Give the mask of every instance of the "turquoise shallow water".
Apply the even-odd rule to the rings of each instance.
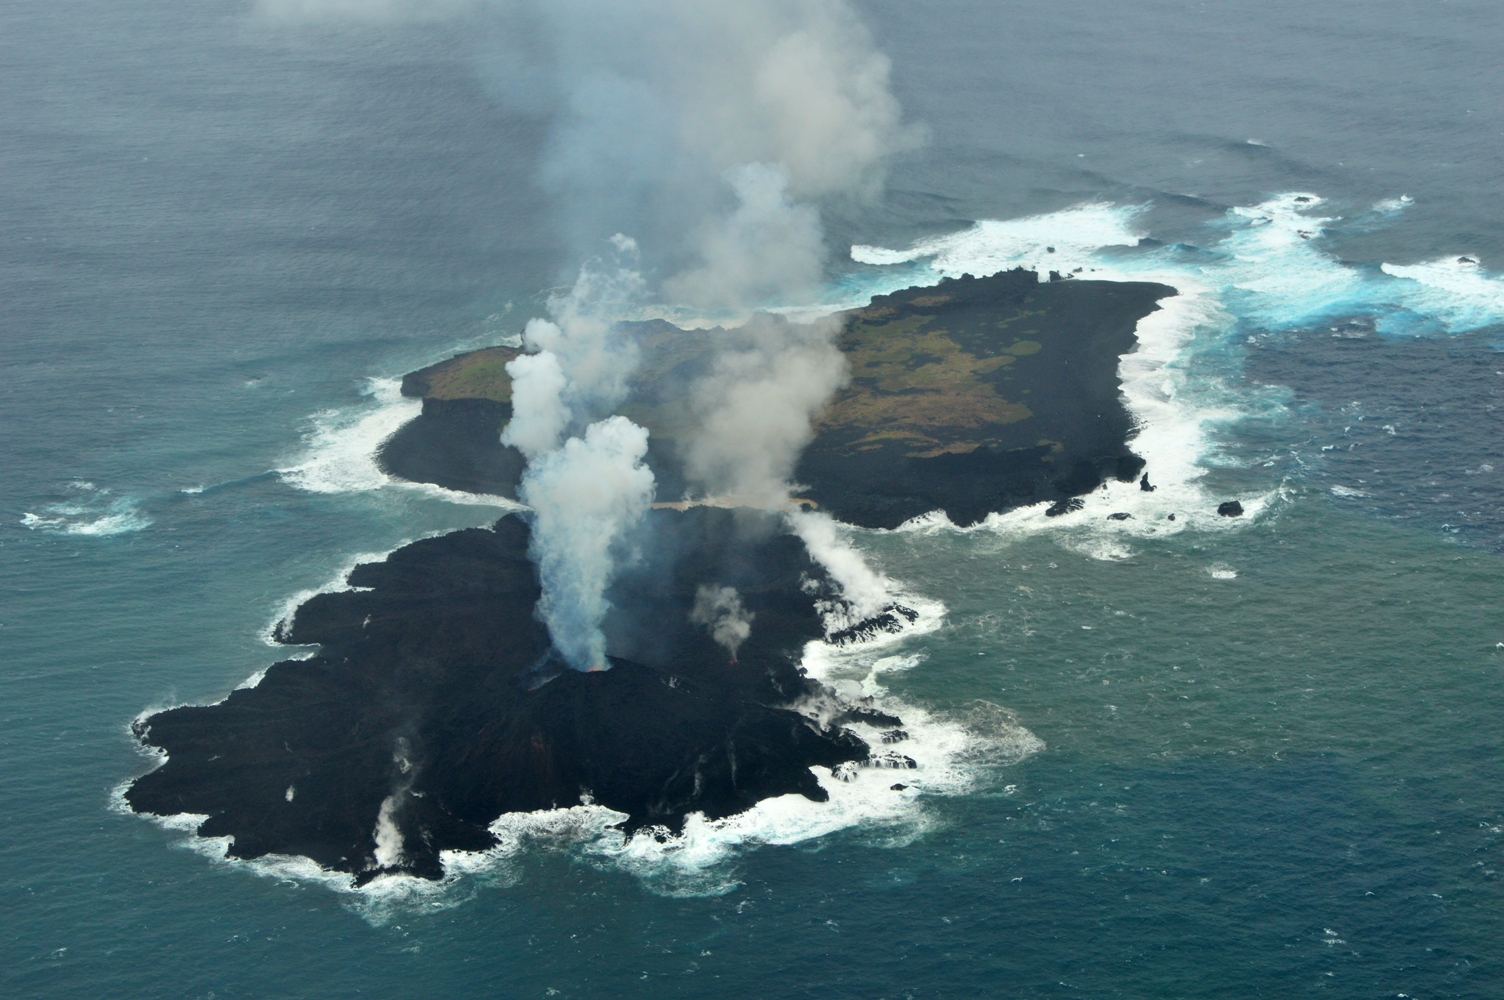
[[[1489,185],[1499,174],[1498,109],[1471,95],[1497,93],[1500,22],[1488,4],[1266,6],[1152,4],[1085,17],[991,5],[863,7],[894,63],[897,94],[932,129],[929,148],[898,164],[885,202],[831,214],[831,243],[898,247],[970,225],[1102,200],[1148,207],[1134,224],[1176,248],[1101,254],[1123,268],[1173,267],[1218,289],[1231,313],[1203,327],[1166,369],[1204,422],[1205,497],[1242,496],[1256,515],[1147,535],[1148,512],[1111,535],[1097,506],[1073,525],[859,535],[877,565],[948,609],[944,627],[889,652],[914,658],[876,678],[895,696],[941,716],[975,721],[979,698],[1009,711],[1044,747],[1009,766],[976,760],[968,792],[923,797],[918,811],[787,845],[749,848],[702,867],[636,870],[563,838],[543,838],[434,894],[378,899],[206,858],[183,837],[113,808],[120,783],[148,768],[126,728],[145,707],[215,700],[279,656],[262,637],[292,596],[329,584],[355,556],[496,517],[494,509],[382,484],[364,461],[393,375],[514,331],[571,263],[532,180],[546,122],[495,105],[483,84],[484,52],[434,27],[395,35],[267,36],[235,5],[77,5],[1,10],[5,186],[0,201],[0,733],[0,985],[16,997],[672,996],[967,997],[1501,996],[1499,838],[1504,835],[1504,622],[1499,621],[1502,451],[1494,400],[1504,312],[1491,313],[1504,221]],[[1236,271],[1249,232],[1226,213],[1293,190],[1320,193],[1343,219],[1299,253]],[[1479,255],[1478,286],[1411,285],[1379,269]],[[1321,282],[1347,268],[1365,279],[1339,296]],[[274,470],[299,467],[330,492],[301,489]]]

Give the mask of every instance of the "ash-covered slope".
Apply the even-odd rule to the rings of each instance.
[[[843,521],[869,527],[893,527],[919,514],[943,508],[957,524],[972,524],[991,512],[1088,493],[1108,477],[1134,478],[1144,464],[1128,447],[1133,423],[1122,401],[1117,371],[1119,357],[1135,348],[1135,325],[1175,289],[1155,283],[1064,280],[1040,283],[1036,273],[1019,269],[980,279],[965,277],[876,298],[868,308],[847,313],[839,344],[850,365],[851,381],[820,418],[795,474],[803,495]],[[448,360],[404,378],[403,393],[424,398],[423,412],[384,444],[380,459],[386,471],[403,478],[471,491],[515,496],[522,456],[498,441],[510,414],[510,384],[503,366],[517,351],[494,347]],[[622,326],[640,341],[643,360],[624,414],[651,431],[649,458],[663,499],[675,498],[684,488],[678,444],[693,428],[684,402],[696,376],[706,370],[717,331],[683,331],[660,321]]]
[[[527,527],[518,517],[410,545],[351,573],[352,591],[315,596],[299,608],[282,641],[321,645],[317,657],[276,663],[256,687],[234,691],[222,704],[167,709],[136,724],[139,738],[169,755],[165,765],[137,780],[125,795],[134,810],[161,815],[206,814],[200,835],[233,837],[232,856],[250,859],[270,853],[303,855],[364,880],[390,870],[437,878],[443,849],[479,850],[494,843],[486,827],[501,814],[577,804],[584,798],[628,814],[627,829],[659,824],[675,830],[693,810],[712,818],[738,813],[767,797],[796,792],[818,801],[826,797],[809,768],[867,759],[868,745],[837,722],[825,727],[786,706],[835,699],[796,668],[801,648],[824,631],[808,590],[824,578],[798,542],[763,513],[702,509],[653,512],[643,558],[616,584],[608,630],[612,670],[587,674],[565,669],[549,658],[548,633],[532,614],[540,590],[527,556]],[[690,618],[699,586],[734,587],[753,619],[736,661]],[[897,726],[900,720],[847,703],[845,719]]]

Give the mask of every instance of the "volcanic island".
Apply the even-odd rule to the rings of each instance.
[[[580,672],[563,666],[534,610],[541,593],[524,514],[414,543],[350,572],[347,591],[320,594],[303,603],[276,631],[279,643],[317,647],[316,655],[270,665],[261,680],[212,705],[175,707],[136,720],[136,737],[166,760],[125,790],[128,805],[140,814],[201,817],[199,836],[228,838],[231,858],[300,855],[362,883],[389,873],[440,878],[443,851],[484,851],[496,842],[490,827],[501,815],[594,803],[622,813],[621,829],[670,836],[694,813],[722,819],[777,795],[828,798],[812,767],[849,779],[865,767],[897,774],[916,765],[903,751],[903,721],[872,702],[840,696],[799,667],[808,642],[842,644],[901,629],[916,613],[896,603],[861,621],[834,625],[821,611],[841,595],[775,512],[664,501],[648,515],[637,549],[608,592],[608,671]],[[1129,447],[1134,425],[1121,397],[1117,362],[1135,347],[1134,327],[1175,289],[1154,283],[1040,279],[1034,271],[1015,270],[980,279],[967,276],[879,297],[840,318],[839,344],[851,377],[821,414],[795,472],[800,498],[850,525],[886,529],[939,509],[959,526],[1042,500],[1063,508],[1109,478],[1133,480],[1145,464]],[[392,476],[469,492],[515,497],[524,461],[498,437],[511,415],[510,347],[488,347],[406,375],[402,393],[423,399],[422,413],[383,443],[379,463]],[[687,426],[686,388],[709,369],[717,330],[686,331],[657,320],[620,325],[642,350],[630,401],[620,412],[648,429],[659,500],[685,491],[680,448]],[[696,598],[708,587],[736,589],[751,631],[732,657],[696,619]]]

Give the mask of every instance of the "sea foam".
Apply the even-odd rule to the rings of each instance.
[[[1504,281],[1498,275],[1489,273],[1476,258],[1465,255],[1409,265],[1382,264],[1383,273],[1401,280],[1400,300],[1411,312],[1438,320],[1451,332],[1461,332],[1504,323]]]
[[[935,280],[968,273],[981,278],[1018,266],[1040,271],[1056,270],[1066,273],[1077,267],[1094,267],[1097,253],[1108,246],[1133,246],[1145,234],[1136,223],[1144,206],[1119,206],[1095,201],[1057,212],[1010,220],[983,220],[960,232],[920,240],[904,251],[860,244],[851,248],[851,259],[862,264],[887,265],[926,260]]]
[[[388,485],[392,480],[377,464],[376,455],[380,445],[403,425],[421,412],[421,400],[401,396],[399,379],[374,378],[369,380],[363,393],[371,403],[352,412],[345,410],[325,410],[310,417],[311,428],[305,435],[306,452],[298,464],[276,470],[285,483],[317,494],[370,491]]]
[[[377,460],[380,448],[399,429],[422,412],[422,400],[403,396],[399,378],[370,378],[362,392],[368,402],[354,408],[324,410],[309,417],[309,429],[304,436],[304,451],[293,465],[275,470],[284,483],[312,493],[341,494],[394,489],[464,505],[497,507],[508,511],[526,509],[520,502],[502,496],[454,490],[427,483],[415,483],[389,475],[381,469]]]
[[[66,484],[67,498],[41,506],[41,513],[25,511],[19,523],[28,528],[54,534],[93,537],[107,537],[140,531],[150,526],[154,521],[142,512],[140,498],[129,495],[114,495],[111,490],[98,487],[92,482],[77,480]]]
[[[678,833],[655,827],[627,836],[617,825],[627,817],[587,800],[571,808],[502,815],[490,826],[498,844],[484,853],[445,852],[445,873],[474,874],[512,865],[520,852],[530,849],[568,850],[598,867],[630,871],[654,892],[672,896],[722,895],[740,885],[729,863],[745,851],[765,845],[790,845],[856,828],[877,847],[908,844],[932,827],[934,818],[923,802],[927,796],[962,794],[988,782],[997,768],[1013,765],[1043,748],[1043,743],[1002,707],[979,701],[956,712],[939,712],[894,696],[883,683],[884,677],[919,667],[925,655],[912,649],[912,640],[943,626],[945,605],[912,593],[891,581],[890,602],[915,612],[914,618],[899,616],[900,627],[840,645],[816,639],[805,646],[800,665],[836,695],[791,707],[822,723],[852,705],[868,705],[903,718],[904,740],[885,744],[884,729],[860,721],[849,725],[874,749],[873,763],[845,769],[810,768],[830,799],[820,804],[795,793],[766,799],[741,814],[714,820],[692,813]]]
[[[1153,492],[1113,481],[1083,499],[1082,509],[1052,519],[1044,516],[1045,504],[993,515],[971,529],[1007,535],[1051,532],[1065,547],[1093,558],[1118,561],[1136,554],[1130,539],[1194,530],[1239,531],[1285,494],[1281,489],[1250,495],[1210,495],[1204,481],[1210,468],[1237,463],[1220,450],[1221,428],[1251,418],[1277,418],[1285,403],[1274,393],[1238,385],[1223,374],[1235,365],[1236,340],[1249,331],[1297,329],[1339,318],[1368,315],[1382,332],[1462,332],[1504,322],[1504,282],[1467,256],[1410,265],[1363,266],[1343,261],[1326,247],[1326,236],[1343,221],[1319,194],[1295,191],[1277,194],[1257,204],[1235,207],[1207,224],[1204,248],[1173,245],[1122,252],[1144,234],[1140,219],[1146,206],[1094,203],[1017,220],[983,221],[958,232],[921,240],[906,249],[853,246],[852,260],[885,268],[907,265],[900,275],[876,273],[865,281],[873,294],[890,291],[889,282],[912,282],[917,264],[932,282],[966,273],[981,277],[1014,267],[1075,273],[1076,278],[1162,282],[1179,290],[1138,324],[1136,349],[1120,358],[1119,373],[1125,402],[1136,424],[1130,447],[1145,458]],[[933,512],[899,527],[906,532],[956,531],[941,512]],[[1404,196],[1374,204],[1371,213],[1393,217],[1414,202]],[[1215,507],[1236,498],[1246,513],[1240,518],[1218,517]]]

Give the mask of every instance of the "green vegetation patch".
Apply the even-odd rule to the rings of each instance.
[[[1028,407],[999,395],[995,375],[1041,349],[1040,342],[1019,340],[1004,348],[995,333],[990,339],[993,350],[979,353],[961,344],[949,328],[951,316],[929,313],[903,314],[889,306],[855,312],[839,342],[851,365],[851,384],[838,394],[819,422],[820,432],[839,431],[859,450],[896,442],[906,442],[917,456],[970,451],[992,440],[989,428],[1010,424],[1033,416]],[[942,309],[948,296],[924,296],[913,299],[911,305]]]
[[[412,383],[403,385],[405,392],[439,400],[470,399],[485,399],[501,403],[511,403],[511,379],[504,366],[522,352],[512,347],[492,347],[457,356],[408,376]]]
[[[850,384],[838,393],[817,423],[816,432],[844,442],[843,447],[864,450],[901,443],[909,455],[924,456],[969,451],[1019,436],[1001,429],[1036,415],[1021,400],[1036,356],[1050,357],[1045,349],[1052,327],[1048,308],[1028,307],[1036,302],[1032,284],[983,298],[934,292],[884,297],[872,306],[849,314],[838,344],[850,363]],[[694,419],[687,398],[696,379],[709,371],[714,346],[726,330],[685,331],[656,320],[623,325],[623,334],[636,338],[641,354],[632,394],[623,412],[662,439],[684,435]],[[520,352],[512,347],[492,347],[456,357],[410,375],[403,391],[441,400],[482,399],[509,404],[512,384],[504,366]]]

